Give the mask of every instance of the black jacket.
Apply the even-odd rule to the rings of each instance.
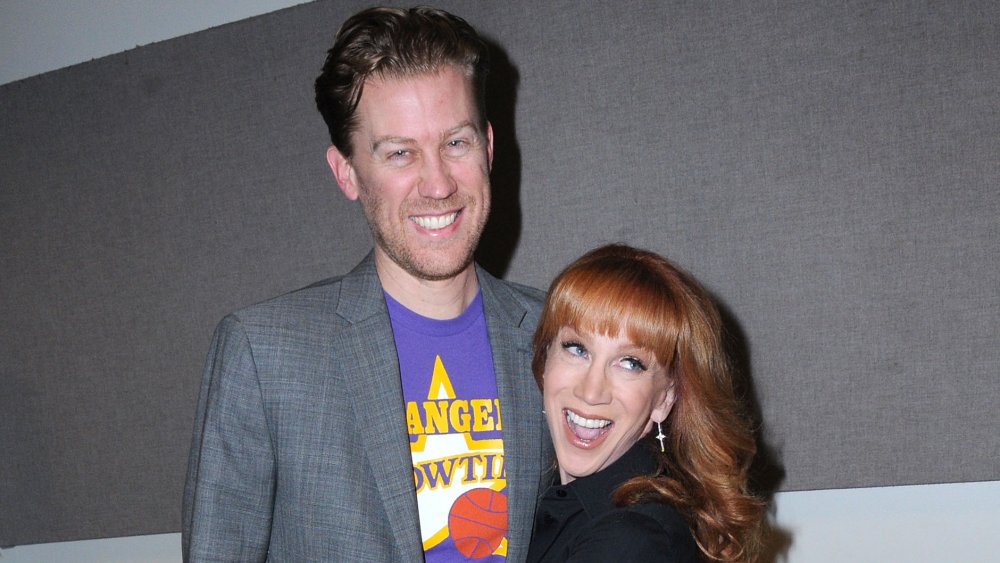
[[[579,563],[644,562],[694,563],[699,561],[699,551],[687,523],[671,505],[657,503],[645,503],[624,507],[615,507],[610,500],[616,486],[632,477],[655,472],[656,463],[646,444],[641,441],[608,467],[592,475],[576,479],[566,485],[554,484],[548,488],[540,502],[528,556],[528,563],[569,562]]]

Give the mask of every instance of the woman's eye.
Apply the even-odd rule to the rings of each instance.
[[[647,369],[644,363],[640,359],[633,357],[625,357],[620,360],[621,364],[624,368],[629,370],[643,372]]]
[[[582,357],[586,355],[586,350],[583,345],[577,342],[571,341],[561,343],[562,348],[572,355]]]

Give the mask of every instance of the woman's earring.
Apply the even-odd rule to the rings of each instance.
[[[657,422],[658,434],[655,438],[659,440],[661,452],[665,452],[664,444],[663,440],[667,437],[663,434],[661,424],[660,422]]]

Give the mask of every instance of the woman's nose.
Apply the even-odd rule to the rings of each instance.
[[[609,389],[604,366],[595,363],[589,366],[583,378],[576,387],[576,393],[579,398],[588,404],[597,405],[609,402]]]

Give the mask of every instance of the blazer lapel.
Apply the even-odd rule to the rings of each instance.
[[[540,430],[544,422],[541,415],[542,405],[539,391],[530,371],[532,329],[525,326],[528,310],[517,305],[518,301],[507,294],[510,290],[484,271],[479,270],[479,280],[482,291],[502,413],[508,504],[508,560],[519,561],[526,557],[536,506],[544,436]]]
[[[404,404],[397,355],[382,291],[370,254],[358,267],[344,278],[337,313],[352,323],[352,327],[339,336],[343,356],[355,365],[346,379],[355,400],[352,406],[357,428],[367,434],[368,448],[358,454],[366,457],[388,519],[395,531],[394,537],[402,560],[422,560],[423,554],[408,438],[406,431]]]

